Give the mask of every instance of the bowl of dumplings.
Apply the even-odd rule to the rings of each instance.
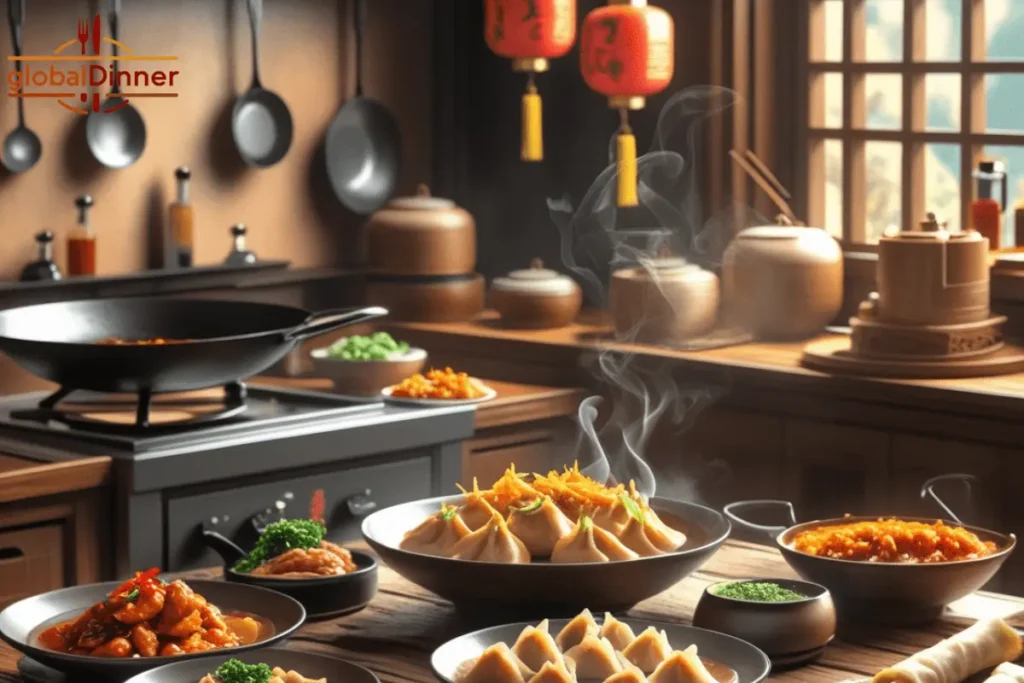
[[[705,563],[729,535],[731,525],[721,513],[697,504],[660,498],[644,499],[631,483],[608,486],[587,477],[575,465],[560,472],[525,475],[510,467],[492,487],[483,491],[476,485],[461,494],[412,502],[377,511],[363,521],[362,535],[384,562],[403,577],[465,609],[482,608],[532,612],[543,609],[548,615],[573,614],[584,608],[613,611],[624,610],[673,586]]]
[[[515,623],[485,629],[452,639],[433,652],[431,662],[435,675],[446,683],[756,683],[769,675],[770,663],[766,655],[755,646],[731,636],[680,624],[654,624],[635,619],[618,619],[609,613],[599,622],[588,609],[570,619],[545,619],[538,623]]]

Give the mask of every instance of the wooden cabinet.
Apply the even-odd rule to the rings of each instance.
[[[64,529],[58,521],[37,525],[0,530],[0,609],[18,600],[65,586],[64,577],[65,562],[64,553]]]
[[[478,430],[474,438],[463,443],[463,468],[462,485],[467,488],[471,487],[475,476],[481,487],[490,486],[513,463],[519,472],[545,472],[572,464],[576,454],[573,437],[575,429],[573,421],[567,418],[561,418]]]

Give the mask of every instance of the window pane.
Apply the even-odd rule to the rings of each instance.
[[[866,118],[865,123],[867,129],[879,129],[890,130],[902,128],[902,105],[903,101],[902,82],[902,76],[898,74],[866,74],[864,78],[864,87]]]
[[[832,62],[840,62],[843,58],[843,0],[829,0],[824,3],[825,21],[825,61]]]
[[[962,0],[926,0],[926,29],[925,36],[927,61],[955,62],[961,60],[962,48]]]
[[[926,129],[932,131],[959,131],[961,115],[961,76],[957,74],[927,74],[925,78],[925,87],[927,107],[926,124]]]
[[[933,212],[942,220],[947,221],[950,230],[959,230],[961,214],[960,175],[961,150],[958,144],[930,144],[925,146],[925,177],[926,211]]]
[[[901,227],[901,209],[902,147],[901,143],[870,141],[865,143],[866,183],[866,200],[867,238],[869,242],[875,242],[890,228],[895,230]]]
[[[898,62],[903,60],[904,19],[904,0],[865,0],[864,6],[866,26],[865,60],[869,62]]]
[[[1008,211],[1004,220],[1003,245],[1014,245],[1014,217],[1013,213],[1016,202],[1024,197],[1024,147],[1010,146],[986,146],[984,154],[986,158],[1003,161],[1007,164],[1008,178]]]
[[[1020,11],[1020,0],[985,0],[985,16],[987,44],[987,58],[992,61],[1007,60],[1024,60],[1024,41],[1020,40],[1024,29],[1024,12]]]
[[[824,77],[825,98],[824,125],[827,128],[841,128],[843,124],[843,82],[844,78],[841,73],[827,73]]]
[[[986,74],[985,79],[986,105],[986,131],[991,132],[1024,132],[1024,74]]]
[[[843,142],[839,140],[825,140],[826,167],[825,192],[825,229],[836,238],[843,239]]]

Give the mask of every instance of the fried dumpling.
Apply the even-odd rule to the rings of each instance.
[[[498,643],[486,649],[465,674],[457,678],[457,683],[525,683],[532,673],[523,663],[518,660],[505,643]]]
[[[573,661],[577,678],[583,680],[595,679],[602,681],[616,673],[623,671],[623,666],[610,642],[588,634],[581,642],[565,652],[565,657]]]
[[[599,632],[598,637],[607,639],[612,645],[616,651],[623,651],[636,637],[631,628],[626,624],[618,620],[610,613],[606,613]]]
[[[492,511],[492,517],[488,523],[479,529],[471,532],[455,544],[451,551],[451,557],[455,559],[512,564],[530,562],[530,554],[523,542],[511,533],[500,514]]]
[[[577,683],[577,679],[565,663],[572,660],[561,660],[557,663],[545,662],[538,672],[531,678],[529,679],[528,683]]]
[[[543,667],[545,663],[562,663],[562,656],[557,644],[549,631],[549,623],[546,619],[536,626],[527,626],[521,633],[512,647],[512,652],[517,656],[519,660],[533,671],[539,672]]]
[[[581,642],[588,636],[596,636],[599,632],[599,627],[589,609],[585,609],[570,621],[559,633],[556,639],[556,644],[562,652],[565,652]]]
[[[507,523],[512,533],[522,540],[532,555],[543,557],[550,556],[557,542],[572,532],[573,524],[548,496],[542,496],[524,507],[511,507]]]
[[[458,513],[458,509],[453,506],[443,505],[441,510],[428,518],[415,528],[406,533],[399,547],[403,550],[431,555],[449,556],[456,543],[471,532]]]
[[[674,651],[666,658],[648,678],[648,683],[717,683],[716,679],[711,675],[697,655],[696,645],[692,645],[684,651]]]
[[[638,555],[624,546],[609,532],[594,525],[590,517],[582,515],[571,533],[559,541],[552,552],[550,558],[552,563],[576,563],[603,562],[636,559]]]
[[[622,651],[626,659],[646,674],[651,674],[673,651],[668,641],[667,634],[663,631],[658,631],[655,627],[650,626],[638,636]]]

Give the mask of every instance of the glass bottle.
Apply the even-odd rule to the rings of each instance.
[[[247,249],[246,244],[247,227],[243,224],[235,224],[230,230],[233,237],[233,248],[225,260],[225,264],[231,266],[241,266],[253,264],[257,262],[257,258],[255,254]]]
[[[194,214],[194,208],[189,202],[189,185],[191,174],[189,167],[179,167],[175,173],[177,184],[177,200],[169,207],[169,235],[170,247],[165,253],[169,262],[165,262],[165,267],[178,268],[190,268],[193,264]]]
[[[1024,179],[1018,183],[1017,197],[1014,209],[1014,224],[1015,230],[1014,234],[1015,240],[1014,247],[1024,248]]]
[[[20,277],[20,281],[58,281],[62,279],[61,271],[53,260],[53,247],[54,233],[49,231],[42,231],[35,236],[38,250],[38,256],[37,260],[26,265]]]
[[[90,210],[93,205],[93,200],[91,196],[86,195],[78,198],[75,203],[79,211],[77,225],[68,237],[68,274],[72,276],[95,275],[96,271],[96,238],[92,230],[90,222]]]
[[[1007,207],[1007,176],[1005,164],[997,161],[982,161],[973,175],[976,181],[976,198],[971,205],[971,226],[984,237],[988,238],[990,250],[996,250],[1002,247],[1003,214]]]

